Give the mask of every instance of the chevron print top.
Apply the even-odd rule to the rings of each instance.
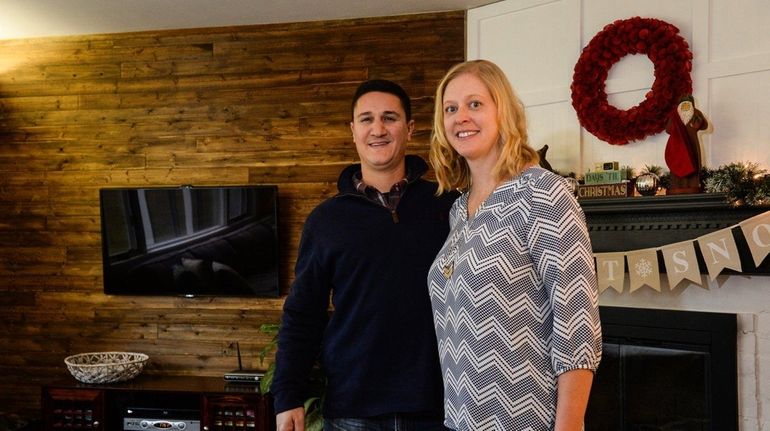
[[[450,234],[431,267],[428,279],[444,382],[446,426],[456,430],[551,430],[554,426],[556,403],[556,378],[563,372],[579,368],[596,370],[601,358],[601,331],[598,310],[598,294],[591,247],[582,210],[562,177],[535,166],[499,186],[479,208],[472,220],[467,217],[467,192],[457,199],[450,213]]]

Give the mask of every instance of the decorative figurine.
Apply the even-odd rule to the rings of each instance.
[[[689,95],[684,95],[676,109],[670,114],[666,130],[670,134],[665,150],[665,159],[670,171],[670,183],[666,194],[678,194],[701,193],[702,189],[700,173],[702,167],[700,145],[698,132],[708,128],[708,121],[701,111],[695,108],[693,96]]]

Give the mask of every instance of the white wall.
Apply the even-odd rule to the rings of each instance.
[[[692,75],[696,105],[713,123],[713,131],[702,136],[704,165],[715,168],[731,162],[754,161],[766,169],[770,167],[770,87],[770,15],[770,3],[766,0],[590,0],[507,0],[469,11],[467,58],[487,58],[502,66],[527,106],[533,147],[549,144],[548,160],[559,171],[582,173],[596,162],[613,160],[638,169],[647,164],[665,166],[664,149],[668,136],[665,132],[622,146],[613,146],[599,140],[581,128],[571,104],[570,86],[574,67],[582,48],[606,25],[616,20],[637,16],[661,19],[677,26],[694,54]],[[612,67],[606,84],[610,104],[625,110],[639,103],[650,88],[654,78],[652,62],[645,55],[628,55]]]
[[[704,166],[715,168],[726,163],[751,161],[770,171],[770,2],[762,0],[507,0],[469,11],[467,57],[491,59],[503,68],[526,105],[533,148],[549,145],[547,160],[559,171],[582,173],[597,162],[613,160],[638,169],[647,164],[665,166],[664,149],[668,136],[665,132],[624,146],[613,146],[599,140],[581,128],[571,104],[570,86],[574,67],[582,48],[606,25],[616,20],[638,16],[661,19],[677,26],[694,54],[692,75],[696,105],[708,118],[714,127],[702,137]],[[742,430],[770,430],[770,277],[721,276],[713,283],[704,278],[704,287],[682,283],[672,291],[663,278],[662,294],[646,288],[630,293],[627,284],[623,294],[608,288],[600,297],[600,304],[605,305],[738,313],[739,319],[739,411]],[[610,103],[625,110],[640,102],[653,83],[653,65],[645,55],[625,57],[611,69],[606,85]]]

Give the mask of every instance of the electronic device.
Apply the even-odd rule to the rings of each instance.
[[[157,430],[168,431],[201,431],[199,412],[194,410],[178,409],[136,408],[126,408],[123,417],[123,431],[153,431]]]
[[[104,292],[108,294],[200,296],[242,296],[275,297],[279,295],[279,261],[277,185],[246,185],[213,187],[104,188],[100,190],[100,197]]]
[[[259,384],[264,374],[264,372],[256,370],[243,369],[242,364],[239,342],[236,342],[238,365],[238,369],[225,373],[224,378],[227,383],[250,383]]]

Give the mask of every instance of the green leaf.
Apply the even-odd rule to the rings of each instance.
[[[265,323],[260,326],[259,331],[263,333],[270,334],[277,334],[280,328],[280,324],[273,324]]]
[[[320,410],[316,408],[312,412],[306,413],[305,420],[305,427],[306,431],[323,431],[323,418]]]
[[[310,412],[312,407],[313,407],[313,404],[321,398],[318,397],[311,397],[306,400],[304,404],[304,408],[306,412]]]
[[[264,363],[265,358],[277,348],[278,338],[278,333],[280,328],[280,324],[262,324],[259,329],[261,333],[273,334],[271,341],[263,347],[260,351],[258,355],[260,361],[260,365]]]
[[[260,392],[263,394],[270,392],[270,387],[274,376],[275,370],[275,365],[273,362],[268,368],[260,381]]]

